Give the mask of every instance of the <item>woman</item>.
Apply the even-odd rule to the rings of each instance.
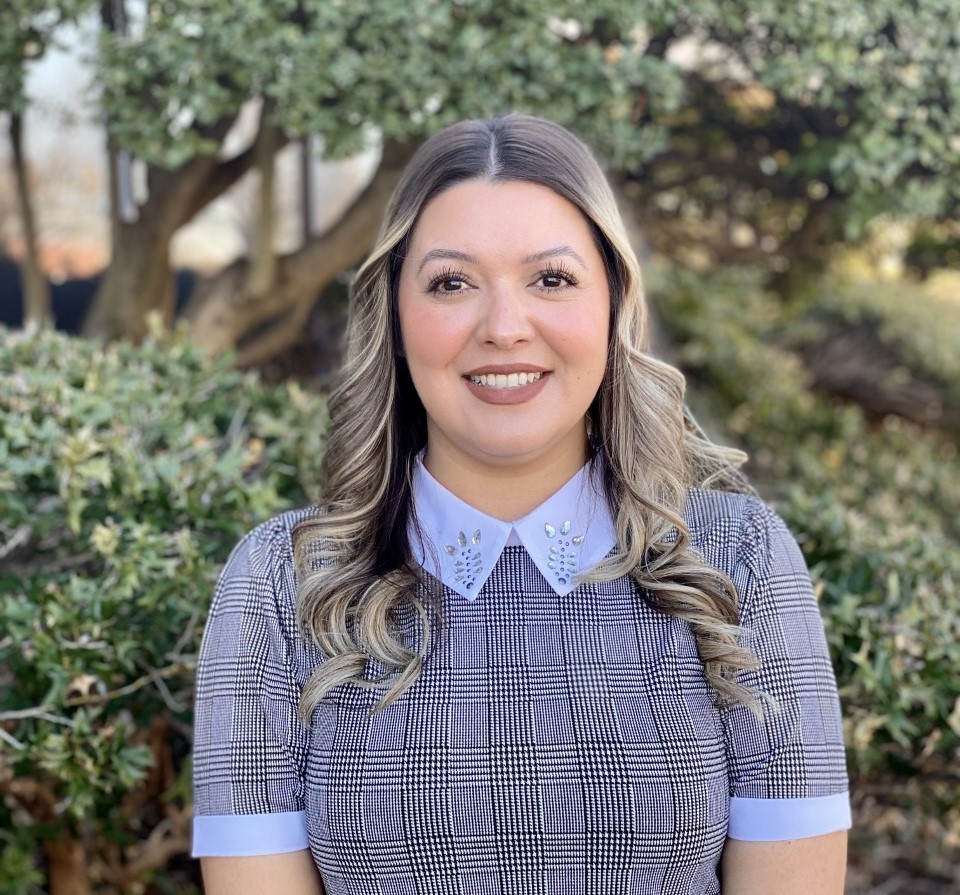
[[[195,750],[195,854],[202,856],[207,892],[366,893],[692,893],[825,895],[842,892],[849,809],[836,687],[810,582],[799,551],[780,519],[746,491],[737,472],[740,454],[711,445],[684,416],[682,375],[648,356],[639,271],[608,185],[589,151],[564,128],[537,118],[513,116],[457,124],[431,138],[412,159],[390,203],[377,246],[355,280],[343,381],[332,396],[323,511],[284,514],[255,530],[235,549],[218,585],[200,657]]]

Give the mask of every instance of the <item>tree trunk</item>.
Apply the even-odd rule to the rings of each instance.
[[[221,162],[215,155],[195,157],[178,169],[168,170],[152,166],[148,168],[148,200],[140,207],[136,222],[120,221],[117,202],[111,202],[113,240],[111,263],[100,284],[82,330],[85,336],[139,339],[146,334],[150,311],[159,311],[168,323],[172,321],[175,299],[172,273],[169,266],[170,243],[177,230],[232,186],[249,170],[255,159],[255,146]],[[234,122],[226,118],[209,129],[208,135],[219,141],[223,139]],[[286,136],[276,136],[276,150],[286,143]]]
[[[169,247],[176,228],[146,221],[142,216],[136,223],[114,222],[115,240],[111,262],[100,283],[90,310],[83,324],[83,335],[92,337],[141,339],[147,334],[147,320],[151,311],[160,311],[167,321],[171,320],[174,300],[172,275],[169,262]]]
[[[955,433],[960,432],[960,408],[951,401],[949,382],[938,381],[928,374],[912,369],[896,343],[884,339],[880,322],[876,320],[865,320],[852,325],[828,318],[820,321],[824,333],[817,340],[796,346],[812,378],[812,388],[857,404],[872,419],[882,419],[888,415],[897,415],[920,425]]]
[[[36,226],[25,157],[23,151],[23,117],[21,112],[10,112],[9,132],[24,241],[24,256],[20,264],[24,323],[41,325],[52,321],[52,308],[50,287],[40,268]]]
[[[259,175],[256,229],[254,248],[251,259],[247,288],[251,295],[263,298],[274,288],[277,272],[277,255],[274,244],[276,226],[275,211],[276,153],[278,135],[274,127],[261,127],[254,148],[255,165]],[[269,115],[269,108],[265,105],[262,115]]]
[[[276,259],[276,272],[273,288],[259,295],[250,290],[249,261],[240,261],[198,285],[185,311],[193,343],[212,355],[241,346],[244,338],[265,325],[266,330],[242,347],[238,360],[241,365],[261,364],[296,343],[318,294],[344,269],[362,258],[375,239],[388,199],[412,150],[409,146],[392,145],[385,148],[383,160],[374,177],[341,219],[327,233],[309,240],[297,251]]]
[[[118,209],[115,202],[111,204],[113,241],[111,263],[101,282],[83,326],[83,335],[92,337],[141,339],[146,333],[150,311],[159,311],[168,323],[172,321],[175,297],[169,261],[170,243],[177,230],[191,220],[193,216],[237,182],[249,170],[255,154],[252,148],[226,161],[219,161],[213,156],[195,158],[179,169],[171,171],[151,167],[148,174],[149,197],[145,205],[141,206],[137,220],[130,223],[118,220]],[[219,125],[218,132],[227,132],[228,123]]]
[[[93,895],[87,868],[86,854],[82,842],[63,833],[57,840],[44,840],[44,850],[49,863],[49,885],[50,895]]]

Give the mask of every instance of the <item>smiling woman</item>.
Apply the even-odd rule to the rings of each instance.
[[[842,891],[848,801],[837,691],[812,590],[798,547],[779,518],[755,498],[737,470],[743,455],[707,442],[684,410],[682,375],[649,355],[640,273],[608,185],[591,153],[570,132],[541,118],[512,117],[456,124],[430,139],[413,158],[387,210],[379,242],[354,282],[345,369],[331,400],[325,495],[320,507],[271,519],[240,542],[220,578],[204,639],[198,681],[195,753],[195,845],[210,893],[261,891],[352,893],[655,893],[825,895]]]
[[[425,410],[428,448],[423,461],[428,473],[474,507],[508,520],[522,518],[586,464],[590,454],[585,421],[605,372],[610,314],[609,290],[602,257],[585,218],[575,206],[542,185],[519,181],[500,182],[477,178],[454,185],[433,199],[422,212],[400,271],[397,309],[403,354],[415,389]],[[524,488],[491,488],[490,482],[523,480]],[[452,255],[458,259],[458,269],[448,266]]]

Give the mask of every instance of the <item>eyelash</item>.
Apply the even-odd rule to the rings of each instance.
[[[576,288],[575,287],[579,286],[580,281],[570,270],[561,264],[556,265],[544,270],[539,273],[539,278],[550,277],[556,277],[567,281],[567,286]],[[539,289],[544,292],[556,292],[566,287],[548,287],[540,286]]]
[[[561,291],[566,288],[579,286],[579,281],[573,273],[561,264],[557,264],[549,268],[543,270],[538,273],[538,280],[549,277],[559,278],[566,281],[566,285],[553,287],[537,286],[538,291],[549,294]],[[469,282],[465,272],[447,267],[431,280],[427,288],[427,293],[438,294],[440,291],[439,287],[444,283],[453,280],[464,282]],[[458,294],[456,292],[445,294]]]
[[[439,288],[443,283],[451,280],[466,281],[466,277],[465,272],[451,268],[444,268],[438,275],[431,280],[427,288],[428,293],[436,294],[440,291]]]

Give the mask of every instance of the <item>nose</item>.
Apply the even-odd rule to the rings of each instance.
[[[521,288],[507,283],[495,283],[490,289],[483,305],[483,314],[479,329],[479,335],[485,343],[500,348],[510,348],[519,343],[527,342],[533,338],[534,330],[528,307],[528,297]]]

